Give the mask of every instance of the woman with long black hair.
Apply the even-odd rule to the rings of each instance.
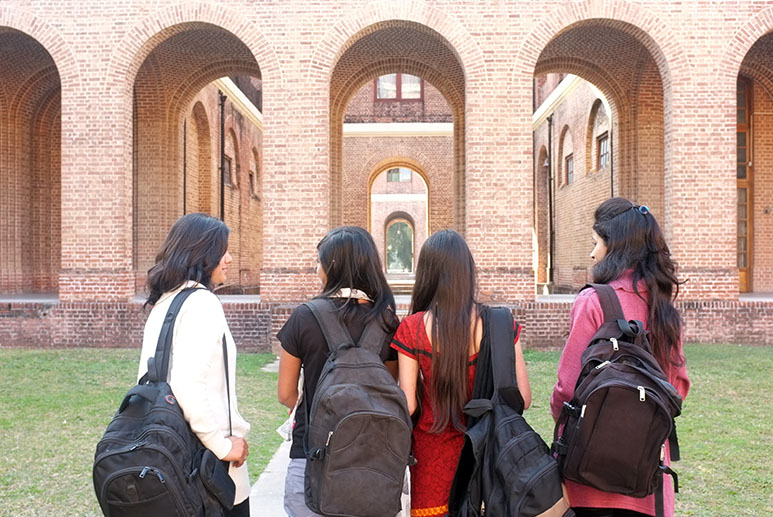
[[[387,334],[381,350],[380,357],[393,376],[397,375],[397,357],[389,345],[398,323],[393,295],[384,275],[374,241],[369,233],[360,227],[346,226],[331,230],[317,245],[318,258],[317,272],[322,284],[322,292],[315,298],[329,298],[339,307],[341,320],[355,343],[359,340],[368,323],[375,320],[380,322]],[[304,376],[303,390],[293,429],[289,463],[285,480],[284,508],[290,517],[318,516],[305,505],[304,476],[306,461],[303,443],[307,432],[306,409],[314,398],[318,380],[328,355],[328,346],[321,329],[310,309],[302,304],[295,308],[287,321],[277,335],[282,347],[279,370],[278,389],[279,402],[293,409],[299,397],[298,386],[301,370]]]
[[[592,234],[594,245],[591,256],[595,264],[592,270],[593,283],[607,284],[614,288],[626,319],[642,321],[650,333],[650,341],[655,357],[669,380],[683,399],[687,395],[689,384],[681,342],[682,320],[673,303],[679,289],[676,267],[656,219],[646,206],[637,205],[624,198],[616,197],[603,202],[596,210]],[[578,294],[571,312],[570,333],[559,363],[556,383],[550,401],[552,413],[555,419],[559,417],[564,403],[571,400],[581,368],[581,355],[605,319],[595,289],[585,289]],[[654,496],[635,498],[619,494],[605,492],[567,480],[566,485],[570,502],[578,516],[610,517],[622,516],[655,515]],[[674,492],[670,479],[664,479],[664,504],[666,517],[674,514]],[[665,456],[667,462],[669,457],[668,443]]]
[[[233,260],[228,250],[229,229],[222,221],[204,214],[192,213],[183,216],[174,223],[157,255],[155,264],[149,271],[147,283],[149,295],[144,305],[152,307],[145,326],[138,378],[146,374],[148,358],[154,355],[165,317],[174,297],[185,288],[198,288],[184,302],[175,321],[171,351],[168,381],[187,422],[200,441],[220,459],[229,463],[229,474],[237,488],[233,510],[224,512],[227,517],[249,517],[249,496],[250,486],[246,461],[248,447],[245,438],[251,427],[238,412],[235,381],[236,347],[228,326],[220,300],[211,290],[226,281],[228,264]],[[230,393],[230,407],[228,401],[222,341],[224,335],[226,339]]]
[[[464,441],[466,426],[463,409],[471,397],[477,355],[485,333],[483,313],[487,308],[475,301],[476,289],[475,263],[466,242],[459,234],[450,229],[434,233],[425,241],[419,256],[413,293],[411,314],[401,322],[392,344],[398,352],[400,386],[406,394],[409,411],[413,414],[420,405],[421,411],[413,435],[413,452],[417,462],[411,469],[411,515],[442,516],[447,514],[450,488]],[[531,396],[524,358],[516,332],[514,341],[517,385],[527,409],[530,404]]]

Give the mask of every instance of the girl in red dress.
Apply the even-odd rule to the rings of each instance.
[[[447,516],[450,488],[464,440],[465,422],[463,410],[471,395],[477,354],[486,330],[480,315],[483,307],[475,301],[476,284],[474,260],[463,238],[451,229],[433,234],[423,245],[418,261],[410,315],[402,321],[391,344],[398,352],[400,386],[406,394],[409,410],[412,414],[420,407],[420,415],[413,431],[413,450],[417,463],[411,469],[411,517]],[[531,397],[523,354],[516,334],[515,340],[517,383],[526,407],[530,405]]]

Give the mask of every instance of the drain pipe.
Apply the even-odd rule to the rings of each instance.
[[[220,105],[220,217],[221,221],[224,221],[224,199],[225,177],[225,172],[224,168],[225,164],[225,136],[224,132],[225,126],[225,102],[227,97],[223,94],[221,90],[218,90]]]
[[[553,195],[553,188],[554,180],[553,176],[552,157],[553,152],[552,145],[553,121],[553,115],[547,116],[548,126],[548,151],[547,155],[548,161],[548,194],[549,216],[549,246],[548,269],[548,281],[552,290],[553,280],[553,273],[554,243],[555,239],[554,218]]]
[[[187,117],[183,124],[183,214],[187,213],[186,205],[187,191]]]
[[[613,147],[614,122],[612,121],[610,115],[610,128],[609,132],[610,152],[610,181],[611,197],[615,197],[614,184],[614,145]]]

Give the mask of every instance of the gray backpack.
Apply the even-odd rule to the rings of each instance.
[[[364,330],[359,342],[355,344],[339,317],[340,312],[332,301],[322,298],[305,303],[314,315],[325,337],[330,352],[319,379],[314,397],[307,414],[308,427],[304,439],[304,447],[307,459],[305,475],[305,497],[307,506],[316,513],[332,516],[375,517],[392,517],[399,512],[405,470],[411,459],[411,442],[412,426],[405,396],[381,361],[379,353],[387,336],[378,320],[371,321]]]

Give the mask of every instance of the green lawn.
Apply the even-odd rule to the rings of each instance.
[[[136,379],[139,350],[94,349],[82,350],[0,350],[0,515],[80,516],[101,514],[94,493],[91,477],[94,449],[125,393]],[[277,374],[261,371],[262,367],[275,359],[271,354],[240,354],[237,365],[237,393],[240,411],[251,425],[249,467],[251,480],[256,480],[282,440],[275,430],[287,417],[287,411],[276,402]]]
[[[82,516],[99,514],[90,477],[94,447],[124,394],[136,377],[138,350],[93,349],[85,350],[0,350],[0,515]],[[773,515],[773,418],[764,407],[773,389],[773,348],[692,345],[685,350],[693,386],[678,422],[683,460],[676,465],[682,490],[677,496],[677,515],[716,516]],[[241,354],[238,359],[238,395],[243,416],[253,425],[250,437],[250,476],[255,481],[281,440],[275,430],[287,415],[275,398],[276,375],[260,369],[274,358],[266,354]],[[548,411],[548,397],[553,384],[559,352],[526,351],[533,395],[532,408],[526,412],[527,419],[549,442],[553,424]]]
[[[693,384],[677,421],[682,460],[672,466],[679,473],[680,493],[676,495],[676,515],[725,517],[773,515],[773,417],[765,405],[773,390],[773,348],[726,345],[687,345],[685,349],[688,373]],[[527,361],[533,398],[532,407],[524,413],[527,419],[549,445],[552,440],[553,421],[549,411],[549,395],[553,387],[559,352],[541,352],[526,350],[525,355]]]

